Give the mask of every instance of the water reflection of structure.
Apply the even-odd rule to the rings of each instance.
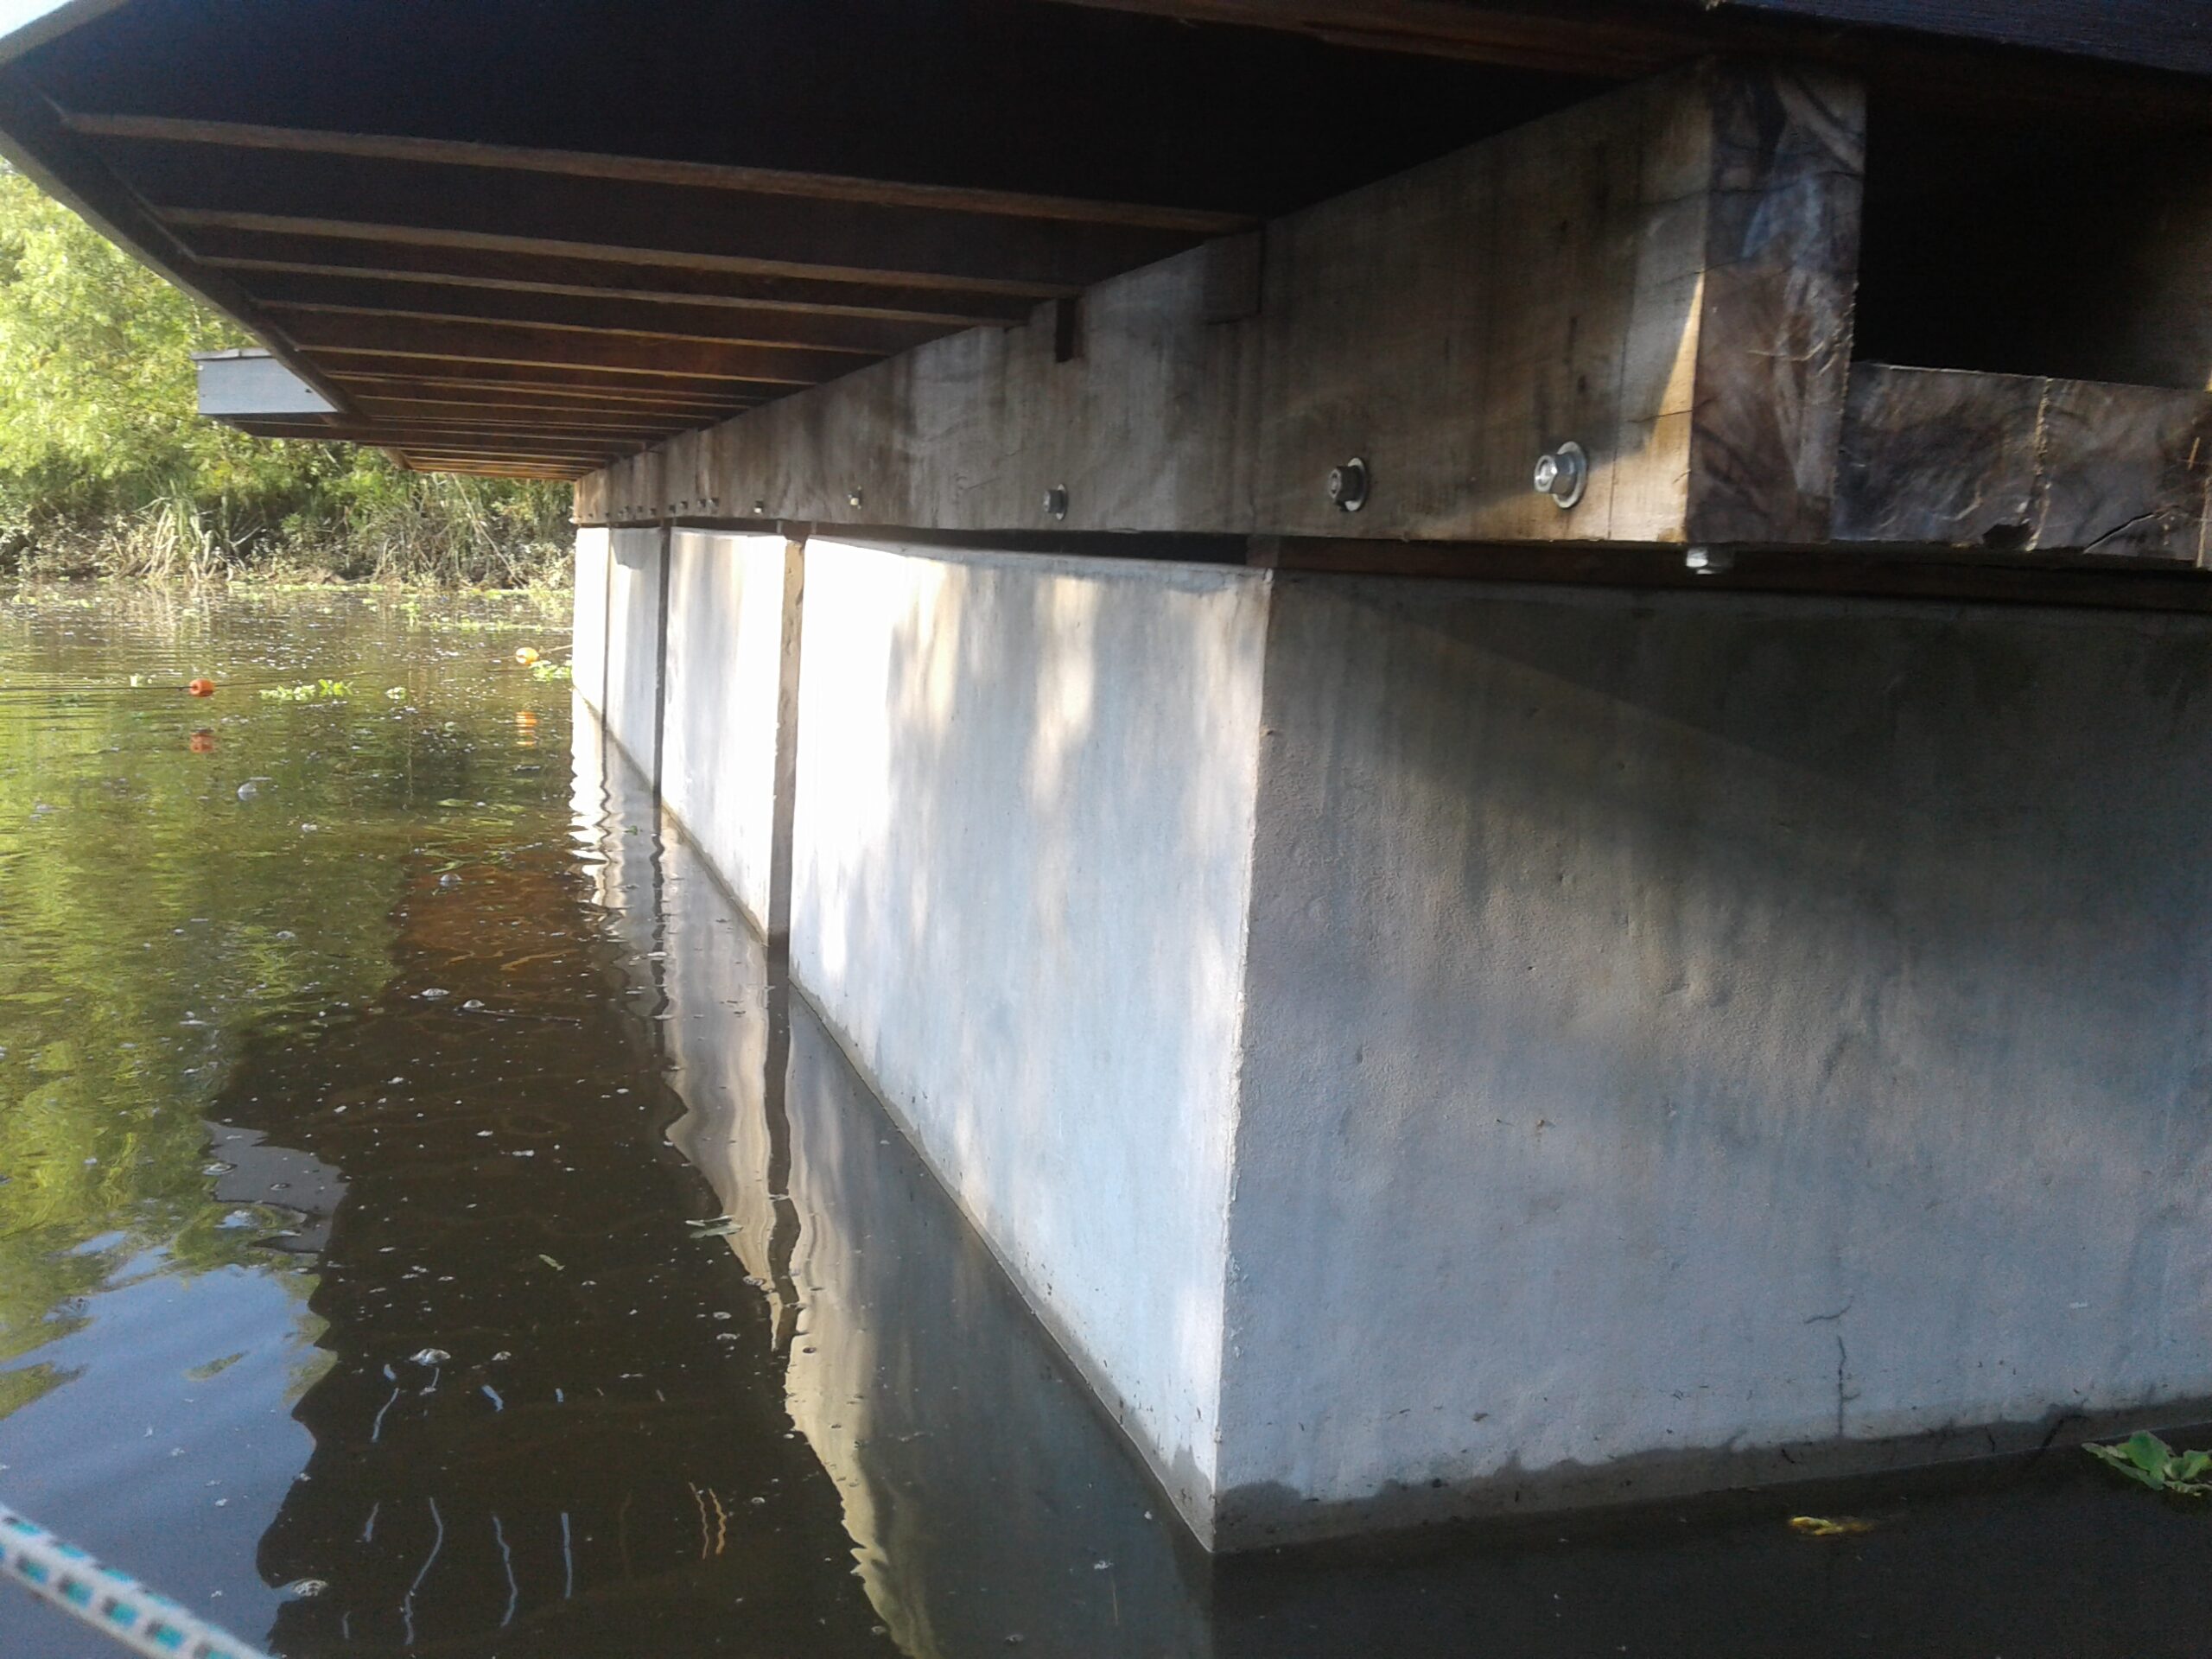
[[[678,1105],[639,1063],[649,1022],[606,995],[617,960],[564,855],[549,850],[464,868],[453,887],[426,866],[411,872],[398,908],[394,979],[377,1004],[305,1039],[264,1041],[246,1053],[216,1113],[342,1172],[348,1186],[333,1219],[314,1302],[334,1363],[296,1408],[317,1448],[261,1544],[262,1571],[272,1582],[321,1581],[327,1590],[288,1603],[271,1639],[284,1653],[600,1654],[660,1652],[886,1650],[851,1571],[836,1497],[785,1415],[781,1370],[761,1305],[728,1254],[693,1238],[685,1221],[712,1208],[704,1184],[664,1143]]]
[[[1869,1534],[1812,1544],[1779,1524],[1794,1497],[1768,1493],[1737,1509],[1672,1507],[1209,1562],[1196,1553],[1116,1431],[694,851],[657,835],[651,794],[601,752],[589,719],[579,721],[576,796],[588,882],[550,849],[408,878],[390,988],[350,1020],[252,1048],[217,1106],[225,1123],[265,1138],[275,1170],[310,1166],[342,1183],[314,1301],[334,1363],[298,1406],[317,1448],[261,1547],[270,1581],[326,1580],[326,1592],[289,1603],[270,1640],[287,1655],[865,1655],[965,1659],[988,1653],[1205,1659],[1484,1651],[1518,1659],[1610,1655],[2184,1656],[2212,1610],[2196,1528],[2065,1461],[1819,1496],[1879,1522]],[[2155,1602],[2128,1588],[2149,1577],[2169,1586]]]

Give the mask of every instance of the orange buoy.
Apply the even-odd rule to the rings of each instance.
[[[536,664],[539,659],[540,653],[534,648],[525,645],[516,648],[514,658],[518,664],[526,667]]]
[[[213,696],[216,690],[215,682],[203,677],[191,680],[186,688],[189,695],[197,697]]]
[[[188,744],[190,752],[196,753],[206,753],[214,752],[217,743],[215,734],[210,729],[201,728],[192,733]]]

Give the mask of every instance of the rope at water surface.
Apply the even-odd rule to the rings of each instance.
[[[0,1574],[106,1635],[129,1650],[155,1659],[264,1659],[267,1656],[62,1540],[0,1503]]]

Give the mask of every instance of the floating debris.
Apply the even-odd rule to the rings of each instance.
[[[410,1362],[423,1366],[433,1366],[441,1365],[450,1361],[451,1356],[444,1351],[433,1347],[426,1347],[410,1357]]]
[[[1827,1517],[1810,1516],[1796,1516],[1789,1518],[1788,1524],[1791,1529],[1807,1536],[1827,1538],[1864,1535],[1875,1530],[1875,1522],[1862,1518],[1848,1516]]]

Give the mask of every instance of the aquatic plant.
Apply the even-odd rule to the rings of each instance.
[[[2115,1445],[2087,1444],[2083,1449],[2129,1478],[2158,1491],[2194,1498],[2212,1495],[2212,1481],[2204,1478],[2212,1471],[2212,1451],[2177,1452],[2155,1433],[2139,1432]]]
[[[307,702],[344,700],[352,695],[351,684],[343,681],[325,678],[289,687],[266,688],[258,694],[264,700],[299,702]]]
[[[540,682],[562,683],[573,682],[573,668],[571,664],[539,661],[531,664],[530,670],[532,678]]]

